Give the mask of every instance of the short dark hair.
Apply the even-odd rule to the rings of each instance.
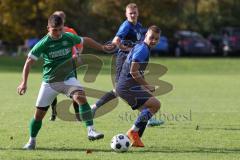
[[[55,15],[56,15],[60,16],[63,20],[64,21],[65,21],[66,15],[64,12],[65,11],[56,11],[52,14]]]
[[[161,34],[161,30],[158,26],[154,25],[151,26],[147,29],[150,30],[156,33]]]
[[[59,16],[54,14],[50,16],[48,20],[48,26],[52,27],[56,28],[54,27],[58,27],[62,25],[63,25],[63,19]]]

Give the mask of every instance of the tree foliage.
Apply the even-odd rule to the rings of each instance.
[[[240,19],[240,0],[163,0],[159,1],[155,0],[134,0],[136,1],[126,0],[122,1],[116,0],[39,0],[23,0],[19,1],[13,0],[0,0],[0,39],[18,44],[23,42],[25,38],[34,37],[42,37],[47,31],[46,29],[48,16],[57,10],[63,10],[67,16],[66,24],[76,29],[80,35],[93,37],[97,39],[108,40],[113,37],[119,26],[125,18],[125,7],[128,3],[133,2],[139,6],[140,16],[139,18],[142,23],[146,27],[153,24],[160,26],[160,27],[166,35],[171,36],[173,32],[179,29],[189,29],[199,31],[203,33],[208,33],[215,32],[220,28],[224,26],[240,26],[239,17]]]

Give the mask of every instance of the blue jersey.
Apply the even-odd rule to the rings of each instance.
[[[130,69],[132,64],[132,62],[138,62],[140,66],[139,71],[142,77],[144,77],[144,72],[148,64],[150,51],[149,47],[143,42],[140,43],[135,45],[128,55],[125,61],[120,75],[119,80],[117,84],[116,89],[117,94],[129,104],[133,110],[134,110],[144,105],[147,100],[149,100],[149,98],[154,96],[142,88],[141,84],[140,84],[136,81],[135,80],[130,73]]]
[[[143,36],[144,37],[142,32],[143,28],[141,24],[142,23],[137,22],[136,26],[127,20],[123,22],[120,27],[117,33],[116,32],[116,36],[118,36],[121,40],[122,41],[129,41],[133,43],[135,43],[139,42],[143,40]]]
[[[125,46],[132,47],[137,43],[138,43],[143,40],[144,36],[143,35],[143,28],[141,24],[138,21],[136,25],[135,25],[131,23],[127,20],[125,20],[121,25],[119,28],[118,33],[117,31],[116,36],[120,38],[121,39],[121,43],[125,45]],[[115,82],[118,82],[120,74],[120,73],[122,69],[123,64],[126,58],[128,53],[130,52],[126,51],[122,51],[120,48],[116,54],[117,55],[116,64],[116,71]]]
[[[150,53],[150,48],[143,42],[140,43],[136,45],[135,45],[128,55],[123,65],[118,82],[118,87],[122,88],[127,88],[135,86],[139,86],[139,84],[135,81],[130,73],[130,70],[132,62],[138,62],[140,66],[139,71],[142,76],[143,76],[145,70],[148,64]]]

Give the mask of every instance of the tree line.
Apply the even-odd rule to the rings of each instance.
[[[0,0],[0,40],[7,41],[16,44],[21,44],[26,39],[32,37],[41,37],[46,34],[47,20],[50,14],[57,10],[62,10],[67,14],[66,24],[69,26],[74,28],[80,35],[93,37],[99,40],[108,40],[112,38],[120,25],[125,19],[125,6],[132,1],[138,5],[140,13],[139,19],[145,27],[154,24],[158,25],[163,31],[164,35],[171,36],[177,30],[182,29],[186,29],[198,31],[205,35],[216,32],[222,27],[227,26],[240,26],[240,0],[146,0],[75,0]]]

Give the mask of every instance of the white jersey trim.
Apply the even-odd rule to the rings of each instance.
[[[82,42],[82,45],[84,41],[83,37],[81,37],[79,36],[81,40],[81,41],[80,45]]]
[[[38,57],[37,57],[32,54],[30,53],[32,52],[29,52],[28,57],[29,57],[37,61],[38,59]]]

